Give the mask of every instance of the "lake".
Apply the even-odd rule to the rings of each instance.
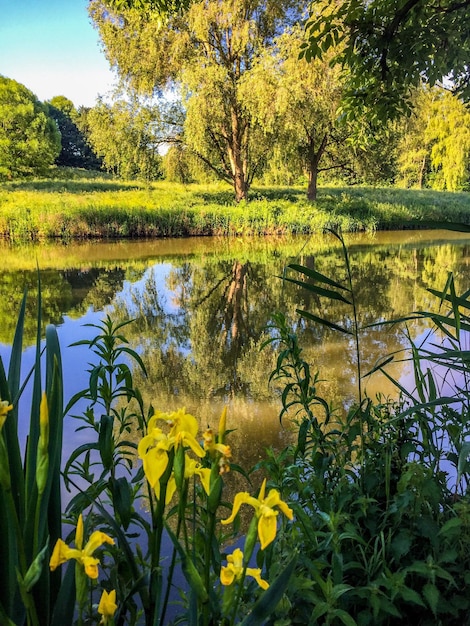
[[[268,335],[266,329],[275,310],[283,311],[300,337],[304,357],[320,372],[322,396],[340,408],[349,404],[357,397],[356,353],[353,340],[330,329],[300,320],[295,309],[301,308],[349,328],[353,322],[349,305],[334,301],[321,301],[301,288],[280,279],[289,263],[301,263],[341,282],[347,279],[340,243],[333,236],[317,235],[306,238],[226,239],[198,238],[191,239],[27,245],[19,248],[1,244],[2,265],[0,271],[2,302],[0,333],[0,354],[7,365],[19,305],[25,288],[29,289],[28,316],[25,332],[25,374],[34,353],[37,265],[41,276],[44,324],[56,324],[61,345],[65,377],[65,401],[88,384],[87,368],[92,355],[86,347],[69,347],[72,342],[93,337],[96,330],[84,324],[98,324],[107,313],[117,320],[136,320],[124,329],[130,345],[140,353],[148,369],[148,378],[135,374],[145,400],[160,410],[171,411],[184,406],[200,420],[202,427],[216,424],[223,406],[228,405],[228,427],[236,429],[231,438],[232,448],[241,452],[245,468],[263,458],[266,446],[280,447],[289,439],[289,431],[279,424],[280,401],[275,389],[267,384],[278,355],[271,349],[259,350]],[[449,270],[454,273],[457,286],[468,288],[468,266],[470,259],[470,237],[450,231],[400,231],[346,236],[361,326],[404,316],[414,310],[427,310],[435,306],[435,299],[426,291],[426,287],[444,287]],[[389,353],[397,353],[397,361],[387,368],[393,377],[409,384],[410,370],[400,359],[407,344],[401,325],[364,329],[361,333],[361,358],[364,373]],[[378,393],[395,395],[394,386],[380,373],[365,382],[366,393],[373,398]],[[85,432],[75,433],[76,422],[68,417],[65,456],[90,436]],[[423,322],[411,328],[416,337],[425,336],[426,328]],[[25,435],[29,416],[21,423]]]

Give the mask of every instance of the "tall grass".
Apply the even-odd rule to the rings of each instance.
[[[221,184],[183,186],[175,183],[158,182],[146,185],[134,181],[126,182],[104,178],[70,178],[6,183],[0,193],[0,235],[12,241],[57,238],[65,240],[87,238],[181,237],[215,235],[254,235],[322,232],[332,228],[346,232],[422,227],[434,222],[452,221],[470,224],[470,194],[390,189],[356,188],[322,188],[315,204],[306,201],[304,189],[253,187],[249,202],[235,203],[231,189]]]

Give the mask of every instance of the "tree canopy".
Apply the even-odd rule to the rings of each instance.
[[[49,166],[53,164],[61,149],[60,134],[54,121],[49,117],[47,107],[39,101],[33,93],[21,84],[14,80],[0,76],[0,177],[9,178],[31,174],[39,174],[45,172]]]
[[[470,54],[470,0],[439,0],[433,3],[426,0],[324,0],[312,2],[310,19],[307,24],[308,41],[304,45],[302,54],[308,59],[320,56],[335,45],[337,51],[336,60],[347,69],[348,88],[344,98],[345,110],[352,115],[357,115],[358,108],[364,110],[371,119],[383,120],[409,111],[411,103],[411,88],[423,81],[431,85],[445,83],[465,100],[470,100],[470,68],[468,61]]]
[[[105,168],[125,178],[140,178],[146,180],[153,180],[160,176],[161,159],[158,152],[159,138],[157,133],[160,123],[160,113],[157,107],[149,105],[143,105],[136,99],[127,100],[121,98],[110,105],[100,100],[97,105],[88,111],[86,118],[90,141],[96,153],[102,157]]]
[[[54,119],[61,134],[61,150],[56,162],[57,165],[81,168],[95,170],[99,169],[101,165],[101,161],[92,150],[86,138],[84,133],[79,127],[83,111],[77,111],[72,102],[66,96],[56,96],[47,102],[49,115]]]
[[[271,138],[261,123],[251,113],[246,103],[244,86],[258,56],[263,49],[273,44],[275,36],[298,18],[302,3],[294,0],[212,0],[193,2],[184,14],[173,14],[167,18],[164,29],[158,14],[149,10],[149,3],[145,2],[146,7],[138,9],[133,1],[126,4],[132,7],[115,11],[116,3],[110,0],[94,0],[90,5],[91,15],[98,27],[108,58],[125,82],[138,92],[148,94],[172,85],[182,90],[186,112],[184,135],[186,144],[220,177],[233,185],[237,201],[245,198],[252,181],[265,162]]]

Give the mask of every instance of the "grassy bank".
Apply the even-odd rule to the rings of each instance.
[[[12,241],[55,238],[68,239],[93,238],[182,237],[201,235],[280,234],[321,232],[328,228],[339,228],[345,232],[424,227],[430,223],[446,221],[470,224],[470,194],[384,188],[347,187],[321,188],[315,205],[306,201],[304,188],[254,187],[249,203],[234,204],[232,189],[225,185],[184,185],[162,182],[146,185],[135,182],[125,182],[103,178],[83,179],[70,178],[61,180],[41,180],[6,183],[0,192],[0,236]]]

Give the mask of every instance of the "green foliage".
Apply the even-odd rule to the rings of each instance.
[[[61,151],[56,160],[56,164],[60,166],[81,168],[95,170],[100,170],[101,162],[92,150],[88,143],[83,131],[79,129],[80,120],[83,115],[83,111],[77,111],[72,102],[63,96],[57,96],[47,102],[48,112],[51,118],[55,120],[61,136]]]
[[[321,188],[314,208],[305,198],[302,188],[255,187],[249,203],[235,203],[228,188],[214,183],[203,185],[182,185],[159,182],[147,186],[136,182],[117,181],[105,176],[86,179],[79,175],[65,178],[59,168],[54,173],[55,179],[7,183],[0,192],[0,234],[11,241],[40,240],[50,238],[72,239],[215,235],[249,235],[323,232],[329,228],[339,228],[345,232],[372,231],[379,229],[400,229],[409,227],[432,228],[434,223],[452,222],[468,223],[469,196],[465,193],[459,194],[362,187],[349,188],[339,187]]]
[[[309,60],[319,56],[334,47],[336,51],[336,59],[347,71],[348,88],[344,100],[345,110],[352,118],[361,110],[373,121],[380,125],[385,120],[409,111],[410,103],[410,88],[418,86],[423,79],[432,86],[447,79],[464,99],[468,99],[470,94],[467,62],[469,45],[467,34],[470,17],[470,11],[466,2],[456,3],[451,0],[445,0],[437,5],[421,0],[391,2],[384,0],[369,2],[362,0],[346,0],[338,3],[329,2],[313,3],[307,27],[308,39],[301,53]]]
[[[121,100],[109,105],[102,101],[86,113],[86,124],[89,140],[95,151],[103,160],[103,165],[107,170],[127,179],[138,178],[149,181],[158,179],[161,174],[160,168],[161,160],[158,150],[158,146],[161,140],[158,135],[158,129],[161,123],[159,109],[155,106],[144,106],[136,100],[128,101]]]
[[[41,301],[38,297],[36,354],[33,370],[28,375],[25,381],[21,380],[22,347],[26,305],[26,294],[21,305],[7,376],[0,358],[0,395],[4,409],[9,406],[0,419],[0,531],[3,538],[0,555],[4,574],[0,591],[0,615],[2,623],[38,626],[49,623],[58,597],[60,582],[57,575],[50,575],[47,565],[52,545],[60,536],[62,516],[60,482],[63,410],[61,356],[55,327],[48,326],[46,330],[45,355],[45,391],[42,393],[43,348],[41,344]],[[33,375],[33,382],[28,443],[23,455],[18,425],[25,419],[19,404],[26,382]]]
[[[468,330],[468,292],[457,296],[451,275],[442,291],[430,290],[447,310],[432,314],[423,312],[418,315],[431,319],[445,340],[440,349],[434,342],[421,348],[410,344],[416,387],[413,393],[394,381],[403,395],[396,404],[384,398],[363,398],[343,415],[325,404],[316,392],[318,375],[312,374],[295,337],[282,316],[274,318],[280,350],[277,366],[271,377],[281,383],[283,412],[292,413],[294,407],[299,426],[297,443],[277,456],[271,455],[264,465],[285,498],[294,500],[295,519],[278,548],[282,548],[275,558],[282,560],[294,547],[300,551],[299,562],[287,592],[288,601],[274,613],[270,623],[351,625],[416,623],[422,625],[466,623],[469,605],[466,591],[470,554],[466,543],[470,527],[468,440],[468,399],[466,391],[469,373],[463,332]],[[331,288],[338,294],[338,285],[323,275],[313,274],[306,268],[293,268],[301,271],[320,296],[332,297]],[[431,369],[436,363],[443,367],[442,384]],[[331,320],[318,317],[319,323],[335,328]],[[378,367],[385,372],[389,357]],[[449,390],[448,385],[454,378],[456,387]]]
[[[270,49],[266,50],[245,83],[246,102],[263,122],[265,131],[275,131],[278,148],[275,153],[282,162],[288,161],[291,171],[306,174],[308,181],[307,195],[310,200],[316,200],[318,174],[323,171],[345,168],[350,160],[351,147],[347,143],[348,128],[337,123],[337,109],[341,95],[342,87],[339,69],[331,66],[328,58],[315,60],[310,63],[298,58],[300,45],[305,35],[298,26],[279,36],[276,41],[277,54]],[[278,167],[277,161],[271,161],[270,167],[274,169]]]
[[[469,139],[470,118],[466,107],[458,98],[447,91],[436,87],[432,89],[422,87],[413,94],[413,112],[404,125],[402,137],[398,147],[399,158],[398,163],[403,183],[408,186],[414,185],[420,187],[429,186],[435,189],[446,189],[450,191],[456,191],[468,188],[468,178],[470,146]]]
[[[272,45],[274,36],[295,20],[303,6],[291,0],[248,3],[242,2],[193,2],[184,13],[170,15],[163,28],[157,12],[134,9],[110,10],[110,3],[105,0],[96,0],[90,4],[91,15],[99,30],[108,57],[128,85],[139,93],[150,94],[169,86],[177,86],[182,96],[185,111],[184,142],[218,177],[232,185],[237,201],[245,199],[255,176],[265,165],[268,150],[275,138],[273,131],[268,131],[264,123],[249,106],[250,100],[244,85],[262,51]]]
[[[0,179],[10,179],[32,174],[37,175],[45,172],[54,162],[60,151],[60,135],[54,122],[48,115],[48,110],[46,106],[39,102],[32,92],[19,83],[6,77],[0,76]]]

